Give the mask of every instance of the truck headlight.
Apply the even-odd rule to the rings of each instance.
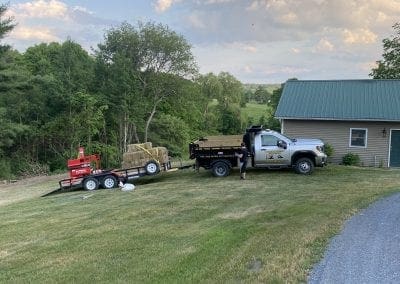
[[[316,146],[316,149],[320,152],[324,152],[324,147],[322,146]]]

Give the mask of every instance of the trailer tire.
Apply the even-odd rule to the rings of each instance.
[[[99,182],[96,178],[90,177],[89,177],[83,180],[83,188],[88,191],[97,190],[99,186]]]
[[[159,165],[156,161],[152,160],[148,162],[147,162],[145,166],[146,174],[149,175],[154,175],[158,173],[159,173],[160,169]]]
[[[312,160],[310,158],[306,157],[302,157],[297,160],[295,164],[295,171],[297,172],[295,173],[308,175],[312,173],[314,169],[314,164]]]
[[[117,179],[112,175],[109,175],[105,176],[101,183],[103,188],[107,189],[111,189],[116,187],[117,185]]]
[[[230,172],[230,168],[228,164],[224,162],[220,161],[215,163],[212,168],[212,172],[215,177],[224,177],[228,176]]]

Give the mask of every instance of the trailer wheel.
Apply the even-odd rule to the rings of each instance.
[[[312,173],[314,169],[314,165],[311,159],[306,157],[302,157],[304,158],[299,158],[296,162],[295,167],[295,171],[299,174],[310,174]]]
[[[102,187],[106,189],[111,189],[116,187],[117,185],[117,181],[115,177],[111,175],[107,175],[107,177],[106,175],[102,181]]]
[[[153,175],[157,174],[160,170],[159,164],[156,161],[152,160],[148,162],[147,163],[145,166],[146,174],[149,175]]]
[[[223,177],[228,176],[230,172],[230,168],[229,167],[226,163],[222,162],[218,162],[214,164],[212,168],[212,172],[215,177]]]
[[[83,188],[88,191],[90,191],[98,189],[99,185],[99,181],[96,179],[92,177],[88,177],[90,178],[86,178],[83,182]]]

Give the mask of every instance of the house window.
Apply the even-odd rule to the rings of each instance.
[[[361,128],[351,128],[350,131],[350,147],[361,147],[366,148],[367,146],[367,129]]]
[[[262,146],[277,146],[278,138],[272,135],[262,135],[261,138],[262,142]]]

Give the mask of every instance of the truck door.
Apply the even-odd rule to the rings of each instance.
[[[282,147],[278,147],[278,143],[281,139],[273,135],[269,134],[260,134],[255,137],[255,166],[285,165],[289,164],[289,158],[290,154],[288,150]]]

